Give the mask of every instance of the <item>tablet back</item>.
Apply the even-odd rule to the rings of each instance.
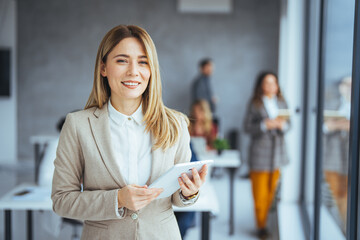
[[[213,160],[205,160],[203,161],[199,161],[187,163],[176,164],[156,180],[148,187],[151,188],[162,188],[165,190],[156,198],[158,199],[168,197],[170,196],[180,188],[180,186],[178,182],[178,177],[180,177],[182,173],[186,173],[189,177],[191,180],[192,178],[192,174],[191,169],[196,167],[197,171],[201,171],[200,170],[204,164],[211,165],[213,162]]]

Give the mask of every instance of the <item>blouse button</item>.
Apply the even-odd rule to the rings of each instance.
[[[129,116],[128,120],[130,121],[131,119]]]
[[[136,213],[132,213],[131,216],[132,219],[135,220],[139,217],[138,216]]]

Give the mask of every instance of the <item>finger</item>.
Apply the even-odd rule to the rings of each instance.
[[[156,195],[160,194],[165,190],[162,188],[152,188],[147,190],[151,191],[150,194],[151,195]]]
[[[207,173],[208,171],[207,170],[202,172],[201,171],[200,176],[202,183],[204,183],[206,179]]]
[[[141,188],[141,189],[139,188],[137,189],[135,189],[133,190],[136,195],[141,196],[151,196],[154,192],[158,192],[160,190],[153,188],[154,189],[150,189],[146,188],[148,189]]]
[[[208,165],[206,164],[204,164],[201,169],[200,172],[201,173],[203,171],[207,171],[208,169]]]
[[[154,200],[160,195],[162,191],[159,192],[159,191],[155,192],[153,193],[155,194],[148,196],[144,197],[144,198],[139,200],[139,203],[145,206],[150,203],[150,202]]]
[[[151,194],[150,198],[155,198],[160,195],[163,191],[163,189],[161,188],[157,189],[156,188],[156,192],[155,190],[152,195]]]
[[[153,194],[148,196],[144,196],[143,200],[142,198],[141,201],[149,201],[149,202],[157,198],[161,193],[162,192],[154,192]]]
[[[147,190],[151,191],[150,195],[162,194],[161,193],[165,190],[162,188],[152,188]]]
[[[154,194],[154,196],[149,200],[151,201],[156,199],[162,192],[163,191],[159,192],[158,192]]]
[[[144,187],[136,184],[135,184],[130,184],[129,186],[137,188],[141,188]]]
[[[184,182],[191,191],[197,191],[197,187],[194,184],[189,178],[187,175],[188,174],[183,173],[181,176]]]
[[[197,187],[200,187],[201,185],[201,179],[198,172],[194,167],[192,170],[193,179],[194,183]]]
[[[134,210],[138,210],[145,206],[154,199],[156,198],[161,191],[158,190],[160,189],[155,189],[158,191],[154,191],[146,192],[151,189],[143,189],[135,188],[135,190],[129,192],[127,208]]]
[[[156,192],[150,195],[145,195],[137,196],[132,199],[134,205],[139,206],[141,204],[146,203],[146,204],[151,201],[155,199],[160,193],[158,192]]]
[[[135,210],[137,211],[143,208],[149,204],[150,202],[149,200],[146,200],[137,202],[136,203],[134,206]]]
[[[155,194],[153,195],[147,199],[144,203],[145,203],[145,207],[147,205],[158,197],[161,193],[162,192],[155,192],[157,193],[153,193]]]
[[[178,180],[181,190],[184,194],[190,191],[183,181],[181,177],[179,177]]]
[[[204,164],[200,170],[198,171],[199,175],[202,171],[204,171],[208,169],[208,165],[206,164]]]

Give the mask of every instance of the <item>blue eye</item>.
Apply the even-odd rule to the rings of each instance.
[[[149,64],[145,61],[141,61],[138,63],[143,64]]]
[[[116,61],[120,63],[125,63],[126,61],[127,60],[119,59]]]

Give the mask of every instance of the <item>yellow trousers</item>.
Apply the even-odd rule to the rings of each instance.
[[[269,209],[271,206],[274,196],[280,175],[279,169],[272,172],[268,171],[250,171],[250,177],[252,184],[252,188],[254,200],[255,213],[257,226],[260,229],[266,227],[266,223]]]
[[[347,175],[343,175],[336,172],[330,171],[325,171],[325,178],[328,183],[334,199],[336,203],[339,210],[340,216],[345,226],[346,226],[347,206],[347,179],[348,181]]]

